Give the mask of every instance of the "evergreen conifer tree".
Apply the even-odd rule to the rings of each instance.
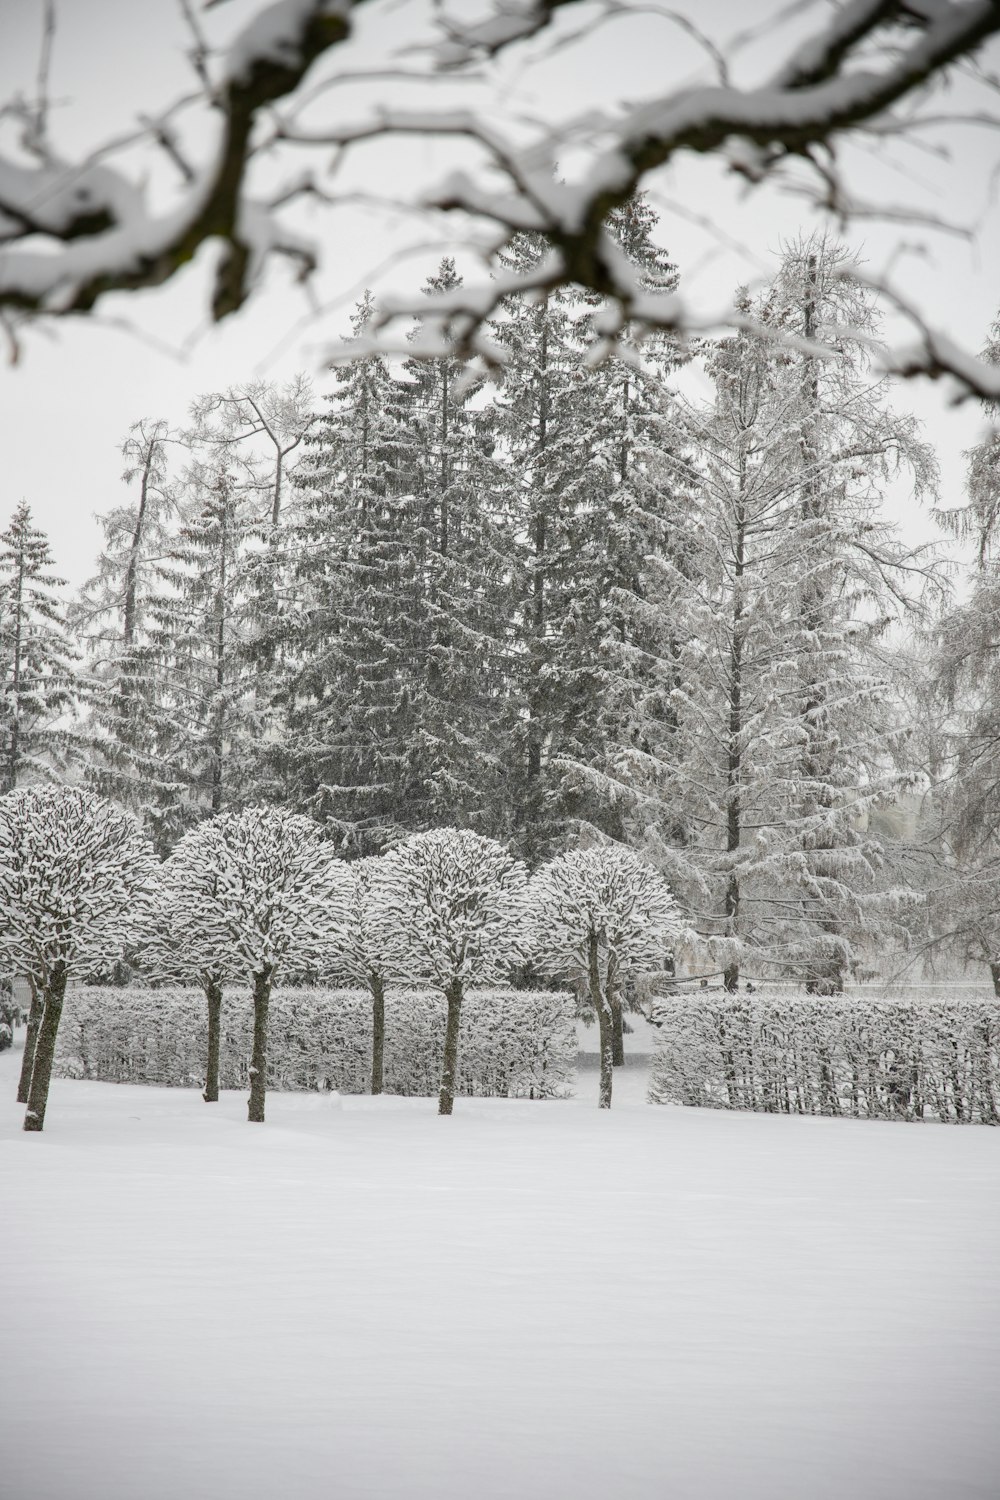
[[[510,298],[491,331],[506,357],[502,382],[491,409],[490,420],[507,473],[503,506],[518,547],[515,561],[516,637],[512,664],[508,732],[510,785],[517,788],[514,813],[519,848],[531,865],[562,842],[571,818],[560,760],[588,760],[585,744],[594,710],[599,671],[592,649],[595,554],[592,541],[601,475],[593,463],[593,434],[600,429],[601,385],[582,359],[581,340],[589,309],[565,291],[539,296],[534,302]],[[517,273],[530,269],[546,252],[539,238],[524,233],[513,240],[505,257],[505,268]]]
[[[157,842],[163,846],[162,826],[171,822],[169,810],[177,794],[176,772],[171,764],[169,656],[157,627],[157,609],[164,592],[164,577],[179,492],[168,461],[170,446],[181,442],[163,420],[144,420],[133,424],[121,450],[126,462],[122,480],[138,487],[134,501],[114,507],[100,518],[105,540],[94,577],[86,584],[74,610],[74,621],[85,640],[92,699],[86,734],[90,755],[88,777],[97,790],[140,815]]]
[[[298,537],[299,583],[303,598],[298,667],[289,714],[296,770],[294,798],[316,815],[337,826],[345,846],[360,852],[376,852],[387,839],[428,822],[430,805],[426,748],[421,732],[424,667],[431,643],[424,574],[427,546],[424,503],[418,492],[414,427],[407,419],[406,394],[381,355],[360,358],[340,369],[328,407],[311,430],[298,479],[308,490]],[[362,337],[375,308],[368,293],[356,309],[352,325],[355,338]]]
[[[71,741],[66,720],[73,716],[80,690],[77,665],[78,655],[69,635],[64,606],[57,594],[65,582],[53,574],[51,553],[46,535],[33,524],[28,504],[20,504],[0,540],[0,644],[2,761],[0,765],[0,790],[10,792],[25,782],[54,779],[63,767]]]
[[[691,492],[690,553],[663,577],[664,639],[660,654],[676,662],[672,724],[659,736],[654,779],[670,819],[684,828],[684,855],[703,881],[702,911],[729,988],[736,988],[744,961],[804,980],[810,988],[838,987],[863,944],[893,924],[894,896],[881,888],[879,841],[865,832],[870,809],[894,795],[900,739],[888,631],[910,609],[927,560],[901,544],[878,514],[879,489],[900,469],[908,470],[917,492],[934,486],[934,465],[911,420],[895,417],[866,376],[864,330],[874,331],[871,300],[847,277],[834,247],[794,248],[773,287],[745,309],[758,321],[801,328],[814,271],[826,301],[814,298],[809,337],[833,347],[832,373],[746,332],[721,341],[709,358],[717,393],[711,407],[686,409],[690,458],[683,462]]]
[[[938,627],[934,687],[944,717],[930,773],[933,838],[936,858],[927,873],[929,942],[965,963],[986,964],[996,993],[1000,995],[1000,736],[1000,653],[997,642],[997,621],[1000,616],[1000,561],[996,550],[1000,533],[1000,403],[984,403],[985,415],[994,424],[983,439],[968,451],[965,504],[937,514],[961,541],[974,544],[976,565],[969,596],[946,612]],[[990,329],[982,357],[1000,365],[1000,315]]]
[[[176,833],[205,816],[252,801],[261,728],[245,646],[249,629],[247,595],[247,551],[257,518],[254,490],[243,487],[216,454],[194,460],[185,477],[177,528],[163,572],[165,587],[156,604],[153,642],[168,670],[168,754],[179,792],[172,810]]]
[[[418,358],[405,362],[406,383],[400,387],[407,426],[416,438],[411,460],[413,468],[415,539],[427,636],[427,654],[415,664],[420,675],[417,733],[422,744],[427,793],[426,824],[467,826],[493,836],[506,835],[510,825],[510,799],[501,745],[507,722],[511,611],[513,606],[512,547],[502,503],[505,476],[494,456],[488,410],[470,407],[471,389],[460,364],[453,358]],[[445,259],[423,288],[429,296],[461,286],[452,260]],[[412,338],[419,344],[419,324]]]

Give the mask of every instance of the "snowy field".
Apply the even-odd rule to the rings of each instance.
[[[654,1108],[642,1104],[642,1067],[627,1068],[611,1114],[596,1111],[596,1077],[583,1072],[584,1099],[558,1103],[459,1100],[453,1119],[438,1119],[431,1101],[270,1095],[266,1126],[248,1126],[242,1094],[205,1107],[197,1093],[55,1080],[44,1135],[24,1136],[14,1094],[20,1051],[0,1055],[0,1215],[4,1298],[0,1313],[0,1491],[6,1500],[557,1500],[957,1500],[1000,1495],[1000,1131]]]

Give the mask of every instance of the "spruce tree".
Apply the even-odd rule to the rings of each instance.
[[[69,635],[64,605],[57,594],[66,584],[52,572],[52,559],[47,536],[33,524],[29,505],[21,503],[0,539],[0,641],[2,762],[0,778],[2,792],[10,792],[23,783],[57,778],[65,764],[71,740],[67,721],[74,715],[79,692],[77,653]]]
[[[580,529],[581,564],[572,617],[571,652],[579,664],[567,722],[576,729],[557,758],[564,780],[564,802],[576,825],[592,825],[618,839],[650,843],[648,811],[636,792],[644,777],[633,774],[651,748],[647,720],[661,727],[675,674],[670,655],[660,656],[663,617],[653,596],[663,570],[675,567],[686,548],[686,498],[677,463],[683,438],[669,381],[684,357],[674,338],[662,335],[640,337],[627,327],[618,336],[613,351],[592,374],[597,400],[590,440],[591,495]],[[657,219],[641,194],[615,212],[608,226],[648,289],[674,291],[678,278],[675,266],[654,239]]]
[[[431,643],[424,574],[428,544],[414,455],[416,433],[406,417],[406,395],[383,357],[368,355],[341,368],[326,410],[311,430],[297,480],[307,490],[296,547],[300,555],[298,585],[302,593],[302,622],[297,644],[299,666],[290,695],[289,730],[294,742],[294,799],[336,827],[346,847],[361,853],[376,852],[387,839],[428,822],[430,804],[426,747],[421,735],[422,675]],[[356,309],[352,325],[355,337],[362,337],[375,308],[368,293]]]
[[[594,706],[597,684],[589,609],[582,602],[593,596],[594,553],[590,541],[600,479],[593,461],[593,435],[599,428],[600,384],[582,360],[582,335],[589,310],[566,291],[540,295],[536,300],[508,299],[492,331],[506,358],[502,381],[489,416],[507,474],[502,502],[510,531],[517,541],[515,568],[517,638],[512,663],[508,732],[510,785],[515,789],[514,817],[519,848],[531,865],[562,843],[571,823],[560,758],[588,759],[580,741],[587,736],[580,705]],[[540,238],[524,233],[513,240],[504,258],[505,269],[520,273],[532,268],[546,252]]]
[[[462,366],[452,358],[410,358],[403,369],[407,381],[399,387],[406,423],[416,439],[411,455],[416,549],[427,635],[427,653],[414,663],[419,676],[416,731],[422,746],[427,794],[426,825],[462,825],[493,836],[506,836],[511,822],[501,743],[507,721],[505,694],[509,673],[511,611],[513,607],[512,546],[502,505],[504,475],[494,456],[487,412],[470,406],[471,387]],[[445,259],[423,289],[428,296],[461,286],[452,260]],[[412,339],[419,345],[419,323]]]
[[[622,329],[596,369],[586,360],[601,302],[562,291],[529,304],[511,300],[493,332],[508,361],[490,417],[508,473],[505,502],[519,550],[515,575],[519,591],[511,700],[512,782],[524,786],[517,809],[520,843],[531,861],[587,831],[626,839],[635,830],[621,764],[633,746],[636,715],[659,691],[649,641],[646,559],[671,547],[676,528],[676,485],[663,457],[675,445],[667,377],[680,358],[674,342],[659,335],[640,343],[634,330]],[[614,213],[607,227],[648,287],[667,292],[676,286],[677,271],[654,238],[656,218],[641,196]],[[545,251],[533,236],[521,234],[511,244],[506,263],[523,271]]]

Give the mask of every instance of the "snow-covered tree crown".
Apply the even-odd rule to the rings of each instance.
[[[468,831],[447,828],[414,835],[382,857],[376,876],[378,935],[393,962],[411,974],[444,986],[456,981],[486,983],[504,975],[530,945],[526,896],[527,874],[524,865],[493,840]]]
[[[394,951],[398,946],[391,933],[391,920],[385,912],[385,883],[380,877],[384,860],[377,856],[368,856],[346,866],[352,881],[343,947],[337,959],[337,970],[355,982],[364,983],[373,975],[385,978],[394,968]]]
[[[12,971],[27,974],[44,983],[56,962],[78,969],[116,958],[146,910],[156,866],[154,853],[133,817],[107,801],[77,788],[33,787],[0,797],[0,953]]]
[[[219,942],[210,924],[202,919],[199,907],[192,902],[191,870],[186,851],[178,845],[182,858],[175,862],[176,850],[157,873],[151,902],[141,929],[135,934],[135,947],[142,973],[156,980],[184,984],[193,981],[218,983],[240,978],[244,972],[230,944]],[[211,876],[205,876],[206,884],[211,885]]]
[[[682,927],[681,913],[664,877],[628,849],[599,847],[560,855],[541,868],[532,879],[529,892],[537,939],[535,961],[544,972],[556,975],[587,972],[590,941],[596,937],[603,967],[612,960],[619,973],[639,973],[661,969]]]
[[[257,807],[220,815],[192,830],[178,844],[161,876],[161,890],[173,929],[200,959],[217,950],[218,964],[246,976],[294,963],[302,967],[319,966],[343,942],[352,882],[347,869],[313,820],[275,808]]]

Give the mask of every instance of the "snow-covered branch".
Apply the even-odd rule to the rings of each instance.
[[[274,249],[296,252],[307,269],[314,263],[311,250],[274,221],[267,210],[247,197],[246,181],[254,127],[263,110],[297,90],[315,60],[349,35],[349,0],[279,0],[258,13],[232,43],[219,79],[203,97],[216,121],[217,140],[209,160],[200,170],[188,169],[188,186],[180,205],[164,215],[152,213],[141,190],[122,173],[91,158],[79,163],[50,161],[25,166],[0,157],[0,307],[52,313],[88,312],[105,292],[158,286],[171,278],[208,240],[220,240],[226,248],[216,268],[211,311],[218,320],[244,303],[265,256]],[[151,121],[147,129],[153,140],[172,140],[164,122]]]
[[[461,169],[451,169],[430,193],[417,189],[410,204],[397,183],[390,191],[395,201],[473,220],[483,248],[501,251],[519,231],[539,233],[551,253],[530,268],[426,300],[415,293],[383,308],[373,334],[408,316],[422,319],[425,358],[441,346],[491,362],[497,357],[481,333],[501,298],[575,285],[607,300],[611,308],[595,324],[595,346],[604,351],[627,324],[686,331],[694,327],[690,309],[671,292],[645,286],[608,230],[608,219],[678,156],[721,157],[746,183],[784,182],[789,162],[798,164],[793,188],[844,222],[859,203],[845,175],[842,147],[871,133],[910,135],[941,113],[928,104],[928,87],[959,63],[971,63],[1000,28],[1000,9],[990,0],[945,0],[941,3],[859,0],[837,7],[763,76],[737,82],[724,55],[711,44],[717,82],[667,89],[658,96],[604,110],[588,106],[561,119],[509,117],[498,53],[530,54],[532,37],[551,29],[551,47],[564,49],[613,15],[617,23],[642,9],[614,4],[595,11],[572,0],[494,5],[470,24],[437,7],[412,53],[421,67],[347,68],[331,79],[320,65],[351,35],[351,0],[277,0],[248,23],[223,56],[199,39],[195,52],[200,91],[180,102],[208,120],[215,142],[199,164],[175,127],[180,103],[143,119],[141,137],[168,158],[182,180],[173,208],[154,213],[144,188],[109,161],[113,145],[79,162],[60,161],[51,151],[0,155],[0,311],[15,342],[18,317],[89,311],[106,292],[157,286],[169,280],[210,241],[222,247],[213,272],[212,314],[217,320],[244,304],[273,255],[290,257],[303,277],[336,258],[336,243],[306,237],[294,223],[295,206],[305,192],[323,209],[350,201],[335,176],[345,149],[416,134],[458,141],[463,151]],[[970,355],[920,322],[917,342],[887,357],[887,367],[899,375],[951,376],[965,392],[995,396],[995,377]],[[399,101],[367,107],[352,121],[338,106],[337,81],[363,88],[397,76]],[[334,150],[334,161],[317,173],[292,172],[276,191],[273,170],[262,192],[255,163],[280,164],[317,148]],[[579,17],[575,30],[560,19],[574,5]],[[988,123],[989,115],[972,106],[968,120]]]

